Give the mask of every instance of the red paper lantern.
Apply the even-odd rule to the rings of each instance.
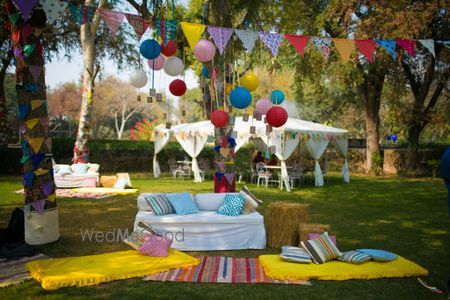
[[[267,123],[273,127],[277,128],[282,126],[287,122],[288,116],[288,115],[285,109],[279,106],[274,106],[267,111],[266,116]]]
[[[215,110],[211,115],[211,121],[212,123],[215,127],[220,128],[225,126],[228,124],[229,118],[228,113],[222,110]]]
[[[161,52],[164,56],[169,57],[175,55],[177,50],[177,46],[174,40],[169,40],[168,43],[163,46],[161,46]]]
[[[185,83],[184,81],[180,79],[176,79],[170,83],[169,88],[170,92],[175,96],[181,96],[185,93],[187,88]]]

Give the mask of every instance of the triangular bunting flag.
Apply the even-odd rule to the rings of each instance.
[[[347,63],[350,59],[350,57],[355,48],[355,45],[354,40],[344,39],[335,38],[333,41],[336,48],[339,52],[344,63]]]
[[[118,12],[102,9],[98,9],[98,11],[105,21],[106,24],[110,31],[115,35],[124,19],[124,14],[120,12]]]
[[[34,82],[37,82],[41,73],[42,69],[42,67],[38,65],[30,65],[29,68],[29,70],[33,78]]]
[[[19,104],[19,117],[22,121],[26,116],[29,111],[30,107],[30,106],[26,104]]]
[[[439,44],[443,45],[448,48],[450,48],[450,41],[448,40],[437,40],[436,43]]]
[[[29,155],[25,155],[21,158],[20,163],[23,164],[30,159],[31,156]]]
[[[48,173],[50,171],[42,168],[38,168],[35,172],[34,170],[35,175],[40,176]]]
[[[414,40],[396,40],[397,44],[402,48],[412,57],[414,57],[415,53],[415,49],[416,43]]]
[[[235,29],[235,32],[238,37],[241,41],[249,54],[253,49],[255,45],[255,43],[259,35],[259,32],[251,31],[249,30],[245,30]]]
[[[16,44],[20,43],[20,41],[21,31],[19,30],[15,30],[17,31],[12,32],[12,39],[14,44]],[[14,55],[17,56],[19,55]]]
[[[25,172],[23,176],[23,185],[26,186],[30,186],[32,185],[35,174],[32,172]]]
[[[54,202],[56,198],[56,193],[54,193],[48,196],[48,201]]]
[[[332,42],[331,39],[327,38],[312,37],[312,39],[311,39],[313,43],[321,54],[324,59],[327,60],[328,60],[330,53],[330,47]]]
[[[44,211],[45,203],[46,200],[44,199],[40,199],[42,200],[37,200],[32,202],[31,204],[35,211],[39,212],[37,213],[42,213]]]
[[[31,110],[34,110],[39,107],[43,104],[44,104],[45,100],[33,100],[29,103],[31,103]]]
[[[145,19],[139,16],[130,14],[125,14],[126,18],[127,18],[128,22],[133,28],[137,36],[139,41],[140,41],[144,33],[145,33],[149,26]]]
[[[297,52],[301,54],[302,58],[304,56],[304,52],[306,47],[309,40],[309,37],[307,36],[296,35],[290,34],[285,34],[284,36],[297,51]]]
[[[184,22],[180,22],[180,24],[188,42],[192,50],[200,39],[202,34],[205,30],[206,26],[202,24],[196,24]]]
[[[396,49],[396,44],[397,44],[395,40],[381,40],[375,39],[376,43],[382,47],[392,56],[394,60],[397,58]]]
[[[10,17],[9,15],[11,23],[15,25],[18,19],[18,17],[21,15],[18,13],[12,13],[14,14],[10,14]]]
[[[13,0],[13,2],[15,5],[20,11],[24,20],[28,20],[29,16],[30,16],[31,12],[35,6],[37,2],[37,0]]]
[[[210,26],[208,26],[207,29],[208,33],[210,34],[214,41],[218,49],[220,54],[222,55],[227,44],[233,32],[233,29],[229,28]]]
[[[367,58],[370,63],[374,62],[373,61],[373,57],[374,49],[376,44],[374,40],[355,40],[355,43],[360,52]]]
[[[41,147],[44,140],[44,138],[29,138],[28,141],[29,145],[30,145],[34,152],[34,153],[38,153]]]
[[[225,167],[224,163],[220,161],[217,161],[215,162],[218,167],[220,171],[224,171]]]
[[[52,146],[52,138],[50,137],[48,137],[44,142],[47,148],[47,151],[50,152],[51,152]],[[48,126],[47,129],[48,131]]]
[[[50,121],[49,120],[48,116],[44,116],[46,117],[41,117],[40,119],[41,125],[46,133],[48,133],[48,129]]]
[[[39,1],[46,15],[47,21],[50,24],[54,22],[64,11],[68,5],[68,1],[54,0],[41,0]]]
[[[25,124],[27,128],[31,130],[32,129],[33,129],[40,120],[39,118],[36,118],[32,119],[25,121]]]
[[[32,164],[34,169],[38,169],[37,168],[41,162],[45,157],[45,154],[41,153],[37,153],[39,154],[35,154],[31,156]]]
[[[260,38],[269,49],[274,57],[277,57],[278,51],[278,49],[282,41],[283,37],[281,34],[275,33],[265,32],[261,32],[259,35]]]
[[[215,177],[220,181],[224,175],[224,173],[219,172],[215,172]]]
[[[28,44],[24,45],[23,50],[23,54],[27,57],[31,56],[31,55],[34,51],[36,47],[36,46],[33,42],[32,44]]]
[[[27,26],[22,27],[21,32],[22,37],[25,43],[28,43],[29,39],[29,38],[32,34],[35,28],[29,25],[25,25]]]
[[[421,44],[433,55],[434,58],[435,56],[435,51],[434,44],[434,40],[430,39],[421,39],[417,41]]]
[[[230,185],[231,185],[234,179],[235,174],[233,173],[225,173],[224,175]]]
[[[53,191],[54,185],[54,183],[55,182],[51,181],[50,182],[42,184],[41,186],[41,190],[47,198]]]

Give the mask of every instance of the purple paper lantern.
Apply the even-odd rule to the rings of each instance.
[[[261,99],[256,102],[255,108],[258,114],[263,115],[265,115],[269,109],[273,106],[270,100],[266,99]]]
[[[207,40],[200,40],[196,45],[193,50],[194,56],[199,60],[202,62],[207,62],[213,59],[216,49],[214,45],[211,41]]]
[[[154,70],[157,71],[161,70],[163,67],[165,60],[164,56],[163,55],[159,55],[156,59],[152,60],[148,60],[147,62],[149,67]]]

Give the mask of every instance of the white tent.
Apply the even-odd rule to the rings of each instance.
[[[251,137],[260,137],[268,147],[275,146],[275,154],[281,162],[281,175],[287,190],[290,191],[289,180],[286,163],[285,162],[290,156],[298,145],[301,140],[304,143],[309,153],[315,159],[315,182],[316,186],[323,186],[324,184],[322,172],[318,161],[331,141],[333,144],[344,157],[344,164],[342,170],[343,178],[345,182],[349,182],[349,176],[347,160],[348,136],[348,131],[316,123],[293,118],[289,118],[284,126],[277,128],[273,128],[272,132],[266,133],[266,125],[263,121],[259,121],[250,117],[248,122],[244,122],[242,117],[236,117],[235,121],[234,130],[236,133],[236,146],[235,151],[237,151],[250,140]],[[210,121],[201,121],[201,122],[182,124],[174,126],[171,130],[163,129],[172,132],[182,147],[192,159],[192,167],[195,182],[202,182],[200,172],[197,162],[197,157],[203,148],[209,135],[214,135],[214,128]],[[157,143],[159,152],[168,140],[162,131],[155,130],[155,151],[154,164],[157,164],[156,153]],[[251,125],[255,127],[255,133],[251,135],[250,130]],[[159,173],[155,172],[155,177],[159,177]]]

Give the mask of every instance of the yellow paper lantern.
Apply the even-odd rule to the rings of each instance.
[[[233,89],[233,85],[228,83],[225,83],[225,91],[227,95],[230,94],[231,90]]]
[[[259,84],[259,79],[252,73],[245,73],[240,79],[240,86],[241,86],[247,89],[252,92],[256,90]]]

